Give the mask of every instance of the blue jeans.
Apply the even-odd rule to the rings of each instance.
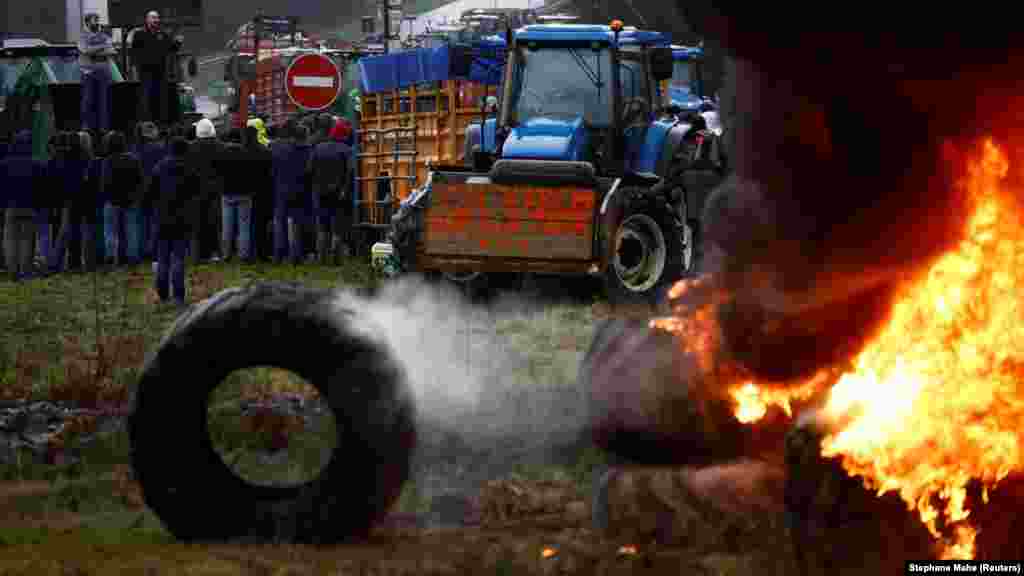
[[[110,129],[111,110],[110,95],[110,88],[113,82],[109,66],[99,66],[87,72],[83,70],[81,81],[82,96],[81,105],[81,116],[82,124],[88,129],[100,131],[106,131]]]
[[[156,290],[161,300],[165,301],[169,299],[170,293],[169,288],[173,288],[174,299],[180,304],[185,304],[185,257],[189,244],[188,239],[178,239],[170,240],[162,239],[157,241],[157,257]]]
[[[252,208],[252,198],[248,197],[223,195],[222,200],[222,243],[221,256],[226,259],[232,256],[232,246],[237,242],[237,252],[240,259],[247,260],[251,259]]]
[[[287,259],[289,246],[288,241],[288,209],[284,200],[280,197],[275,199],[273,218],[273,259],[277,262],[281,262]]]
[[[153,225],[154,219],[154,212],[152,208],[139,208],[140,241],[142,251],[140,258],[148,259],[153,257],[155,252],[155,238]]]
[[[103,223],[104,253],[107,260],[111,260],[116,258],[114,242],[114,206],[106,200],[103,205]]]
[[[37,228],[38,237],[37,241],[38,253],[43,262],[49,262],[50,258],[51,240],[49,214],[49,209],[37,209],[35,212],[35,221]]]
[[[139,208],[111,206],[113,249],[114,260],[118,265],[139,263],[141,257],[142,248],[141,244],[139,216],[140,212]]]
[[[296,208],[287,209],[288,221],[288,227],[289,253],[291,261],[296,264],[302,263],[305,255],[304,249],[303,234],[306,229],[309,225],[311,220],[308,209]]]

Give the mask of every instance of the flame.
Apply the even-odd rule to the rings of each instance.
[[[861,476],[879,495],[895,490],[943,545],[945,559],[973,559],[977,530],[969,524],[970,510],[965,509],[966,487],[971,478],[980,480],[987,490],[1022,465],[1020,422],[1024,416],[1024,269],[1024,225],[1011,197],[999,185],[1009,171],[1008,159],[992,141],[985,141],[980,159],[969,164],[967,187],[973,205],[962,243],[942,256],[920,279],[904,288],[885,327],[854,359],[854,369],[841,376],[830,392],[824,414],[834,420],[843,419],[845,423],[822,441],[822,456],[839,458],[849,474]]]
[[[830,378],[830,372],[823,370],[805,382],[796,386],[782,389],[765,389],[758,386],[752,381],[747,381],[731,389],[729,393],[736,404],[734,415],[742,423],[752,423],[761,420],[767,413],[769,407],[776,406],[782,409],[787,417],[791,417],[793,412],[792,405],[796,402],[808,400],[820,391]]]
[[[541,554],[542,558],[547,559],[551,558],[557,555],[557,550],[550,547],[546,547],[542,549]]]
[[[902,287],[880,332],[845,367],[826,369],[804,383],[781,390],[760,385],[741,370],[731,370],[729,380],[722,381],[735,403],[734,416],[743,423],[757,422],[775,405],[791,416],[793,402],[807,400],[830,385],[823,413],[831,427],[821,444],[822,456],[838,459],[850,476],[860,476],[879,496],[895,491],[941,545],[943,559],[973,559],[978,529],[972,526],[966,488],[971,479],[981,482],[983,503],[987,503],[989,490],[1014,471],[1022,470],[1024,422],[1024,212],[1002,184],[1009,171],[1009,159],[997,145],[987,139],[967,164],[965,186],[971,209],[960,243]],[[652,322],[656,326],[680,334],[687,351],[710,358],[717,344],[717,328],[713,314],[704,309],[676,311],[692,317]],[[680,281],[670,296],[683,297],[697,286]],[[718,359],[718,366],[730,362]]]
[[[627,556],[636,555],[638,552],[636,545],[622,545],[618,550],[618,555]]]

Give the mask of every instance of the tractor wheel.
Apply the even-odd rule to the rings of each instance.
[[[491,292],[490,279],[489,274],[479,271],[459,271],[457,272],[442,272],[441,277],[449,284],[455,287],[469,299],[474,302],[479,302],[487,300]]]
[[[605,272],[605,282],[608,299],[612,305],[644,304],[655,305],[662,299],[665,293],[685,272],[686,256],[683,234],[675,227],[671,214],[667,210],[656,208],[654,202],[639,201],[628,204],[614,233],[613,242],[614,250]],[[623,198],[629,198],[642,192],[623,190]]]
[[[384,343],[375,340],[355,305],[339,304],[337,294],[290,284],[263,283],[225,290],[192,307],[176,321],[145,365],[133,399],[128,425],[131,444],[131,462],[142,489],[144,500],[174,536],[185,541],[245,540],[324,544],[365,536],[397,498],[409,475],[416,436],[413,399],[403,372]],[[318,478],[293,487],[255,486],[236,475],[214,450],[207,430],[207,406],[213,390],[233,371],[259,366],[291,370],[317,389],[334,413],[337,424],[336,448]]]

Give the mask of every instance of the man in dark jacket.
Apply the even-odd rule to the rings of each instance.
[[[88,233],[84,237],[87,263],[91,265],[93,261],[93,231],[95,216],[94,199],[87,198],[88,190],[87,183],[90,160],[83,145],[81,134],[77,132],[65,132],[60,135],[54,155],[49,164],[49,179],[54,190],[59,190],[61,195],[61,213],[59,230],[49,266],[50,273],[60,273],[66,270],[79,270],[82,266],[82,249],[83,231],[88,227]]]
[[[248,168],[245,162],[243,145],[239,142],[241,130],[234,128],[229,132],[223,147],[223,154],[220,168],[223,181],[223,194],[221,204],[221,255],[225,261],[229,261],[236,255],[243,260],[249,260],[251,256],[251,219],[252,197],[251,191],[244,188],[245,172]]]
[[[12,148],[7,156],[0,161],[0,192],[5,200],[4,250],[9,275],[15,280],[31,277],[37,229],[35,220],[36,211],[47,188],[47,165],[43,162],[32,157],[32,132],[25,130],[17,133]]]
[[[104,161],[101,185],[113,208],[114,265],[136,264],[141,257],[141,248],[139,209],[143,199],[145,179],[142,161],[127,148],[127,142],[123,133],[116,131],[109,134],[107,156]]]
[[[218,140],[215,128],[210,120],[205,118],[196,123],[195,128],[197,140],[191,144],[188,159],[190,168],[200,179],[200,189],[192,212],[195,219],[192,229],[191,256],[194,262],[211,260],[217,252],[220,238],[220,205],[224,187],[223,177],[224,145]]]
[[[343,142],[346,135],[340,122],[330,134],[331,140],[316,145],[310,159],[310,170],[313,188],[312,200],[317,234],[316,241],[316,250],[320,264],[326,264],[330,253],[334,255],[335,263],[339,262],[342,239],[349,240],[341,227],[351,223],[344,220],[347,213],[343,208],[350,204],[351,160],[351,149]]]
[[[311,208],[308,163],[312,148],[308,142],[310,132],[302,125],[295,127],[293,139],[283,143],[274,150],[273,164],[273,180],[275,188],[275,258],[279,263],[289,257],[294,265],[300,263],[303,255],[301,234],[309,219],[309,213]]]
[[[151,191],[159,219],[156,282],[156,291],[161,300],[167,302],[172,295],[179,306],[185,306],[185,258],[194,221],[189,214],[189,208],[199,188],[199,177],[188,165],[189,144],[183,139],[177,138],[171,141],[171,155],[158,163],[154,170]],[[173,287],[173,295],[169,289]]]
[[[177,41],[160,28],[160,15],[154,11],[146,15],[144,28],[133,31],[131,38],[131,53],[133,62],[137,69],[142,84],[145,113],[148,120],[163,124],[170,122],[175,117],[171,113],[171,103],[177,100],[171,98],[168,78],[170,58],[173,51],[177,49]]]
[[[243,131],[243,170],[239,171],[237,183],[230,186],[232,190],[238,190],[240,194],[248,193],[252,203],[251,216],[251,253],[253,257],[269,261],[273,256],[272,235],[268,233],[274,214],[274,193],[271,151],[259,141],[259,129],[254,126],[247,126]]]
[[[146,180],[145,189],[147,191],[151,182],[152,172],[157,163],[167,155],[167,144],[161,140],[157,126],[151,122],[142,122],[139,127],[139,139],[135,149],[136,154],[142,162]],[[154,206],[146,200],[141,207],[142,215],[144,257],[148,259],[155,258],[156,218]],[[148,197],[148,191],[144,193],[144,197]]]

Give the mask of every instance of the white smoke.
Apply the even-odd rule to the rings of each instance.
[[[344,292],[337,303],[364,316],[351,325],[367,330],[367,334],[389,347],[406,372],[418,413],[419,444],[415,482],[421,494],[430,498],[453,493],[473,494],[483,480],[508,475],[519,466],[568,458],[578,444],[586,419],[586,401],[576,384],[576,373],[592,331],[590,316],[585,306],[547,305],[518,296],[506,296],[486,307],[472,305],[458,292],[411,277],[392,281],[371,300]]]
[[[410,277],[388,283],[373,300],[347,294],[341,297],[345,307],[365,316],[366,321],[354,324],[375,328],[374,337],[387,344],[406,372],[421,418],[441,423],[465,436],[513,435],[541,440],[552,435],[580,429],[584,406],[575,389],[576,372],[590,328],[586,321],[567,326],[556,312],[520,297],[507,296],[488,307],[473,305],[453,289]],[[566,335],[577,338],[559,350],[559,340],[565,341]]]

